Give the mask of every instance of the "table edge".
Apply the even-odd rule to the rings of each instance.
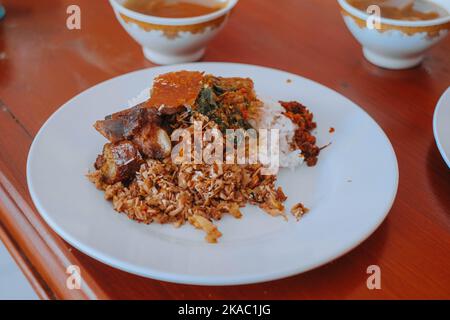
[[[87,272],[83,272],[81,289],[73,290],[67,289],[66,280],[69,275],[66,271],[69,265],[81,265],[76,257],[65,246],[62,239],[57,236],[43,220],[38,218],[38,214],[20,194],[14,186],[13,181],[8,180],[5,175],[0,169],[0,237],[38,295],[42,299],[63,299],[86,300],[108,299],[107,295]]]

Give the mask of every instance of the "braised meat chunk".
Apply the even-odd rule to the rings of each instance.
[[[97,121],[94,125],[95,129],[99,132],[106,138],[113,143],[132,138],[139,131],[149,122],[157,124],[159,123],[159,118],[155,112],[144,107],[143,103],[132,108],[124,110],[108,116],[103,120]]]
[[[137,147],[133,142],[124,140],[116,143],[108,143],[104,146],[102,155],[99,155],[95,163],[95,168],[101,172],[103,182],[110,185],[120,182],[125,182],[131,180],[139,168],[143,161]]]
[[[161,126],[165,125],[162,122],[163,116],[158,115],[156,110],[146,108],[142,104],[132,108],[107,116],[105,120],[97,121],[94,126],[101,134],[114,144],[125,141],[129,141],[134,142],[133,146],[137,148],[143,156],[155,159],[162,159],[170,155],[171,149],[171,141],[169,135]]]
[[[171,140],[168,134],[165,130],[158,126],[151,123],[148,123],[134,136],[132,141],[137,145],[141,153],[147,157],[151,159],[163,159],[169,156],[172,149]]]

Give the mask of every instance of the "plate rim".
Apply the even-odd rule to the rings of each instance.
[[[264,66],[248,64],[224,62],[197,62],[199,63],[177,64],[168,67],[173,68],[187,68],[200,65],[229,65],[249,67],[264,69],[271,72],[282,72],[288,75],[293,75],[320,87],[325,90],[331,91],[337,94],[362,112],[372,121],[387,144],[393,165],[393,192],[385,207],[384,212],[370,230],[358,241],[344,250],[310,264],[306,267],[295,267],[288,270],[276,271],[255,276],[207,276],[187,275],[174,272],[163,272],[153,269],[150,275],[140,267],[104,254],[89,246],[83,244],[59,227],[45,211],[34,191],[33,183],[30,176],[30,168],[34,150],[41,135],[54,117],[68,105],[80,96],[95,90],[99,86],[118,78],[128,76],[149,70],[169,68],[166,66],[159,66],[141,69],[119,75],[96,84],[77,94],[59,107],[44,123],[34,138],[28,153],[26,168],[26,175],[28,190],[39,214],[50,227],[62,238],[75,248],[94,259],[120,270],[143,277],[173,283],[195,285],[222,286],[251,284],[272,281],[289,277],[310,271],[329,263],[345,255],[357,247],[371,236],[385,220],[395,201],[399,184],[399,171],[398,160],[393,146],[388,136],[377,122],[369,115],[365,109],[337,91],[309,78],[287,71]]]
[[[438,118],[442,108],[444,107],[444,102],[447,98],[450,102],[450,86],[442,95],[439,99],[439,100],[434,111],[433,118],[433,132],[436,144],[441,155],[444,161],[450,169],[450,158],[447,154],[443,147],[438,130]]]

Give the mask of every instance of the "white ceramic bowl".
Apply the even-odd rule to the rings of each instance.
[[[196,17],[186,18],[164,18],[146,15],[128,9],[123,6],[124,0],[109,0],[114,10],[116,17],[127,32],[135,40],[142,46],[145,57],[154,63],[163,65],[197,61],[204,55],[207,44],[211,40],[216,36],[225,25],[232,9],[237,4],[238,0],[217,0],[226,3],[223,9],[210,14]]]
[[[370,15],[353,7],[344,0],[338,0],[345,23],[355,38],[362,44],[364,56],[372,63],[383,68],[394,69],[404,69],[413,67],[419,64],[423,61],[425,51],[443,39],[448,33],[450,29],[450,15],[436,19],[424,21],[407,21],[381,18],[380,29],[369,29],[367,26],[367,21]],[[430,0],[445,9],[450,12],[450,0]]]

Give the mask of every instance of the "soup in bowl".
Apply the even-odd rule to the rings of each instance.
[[[352,34],[363,47],[363,53],[366,59],[377,66],[390,69],[404,69],[413,67],[418,65],[423,61],[426,51],[446,37],[450,29],[450,0],[338,0],[345,23]]]
[[[203,57],[207,45],[224,27],[233,8],[239,0],[109,0],[120,23],[132,38],[141,45],[146,58],[155,63],[163,65],[197,61]]]

